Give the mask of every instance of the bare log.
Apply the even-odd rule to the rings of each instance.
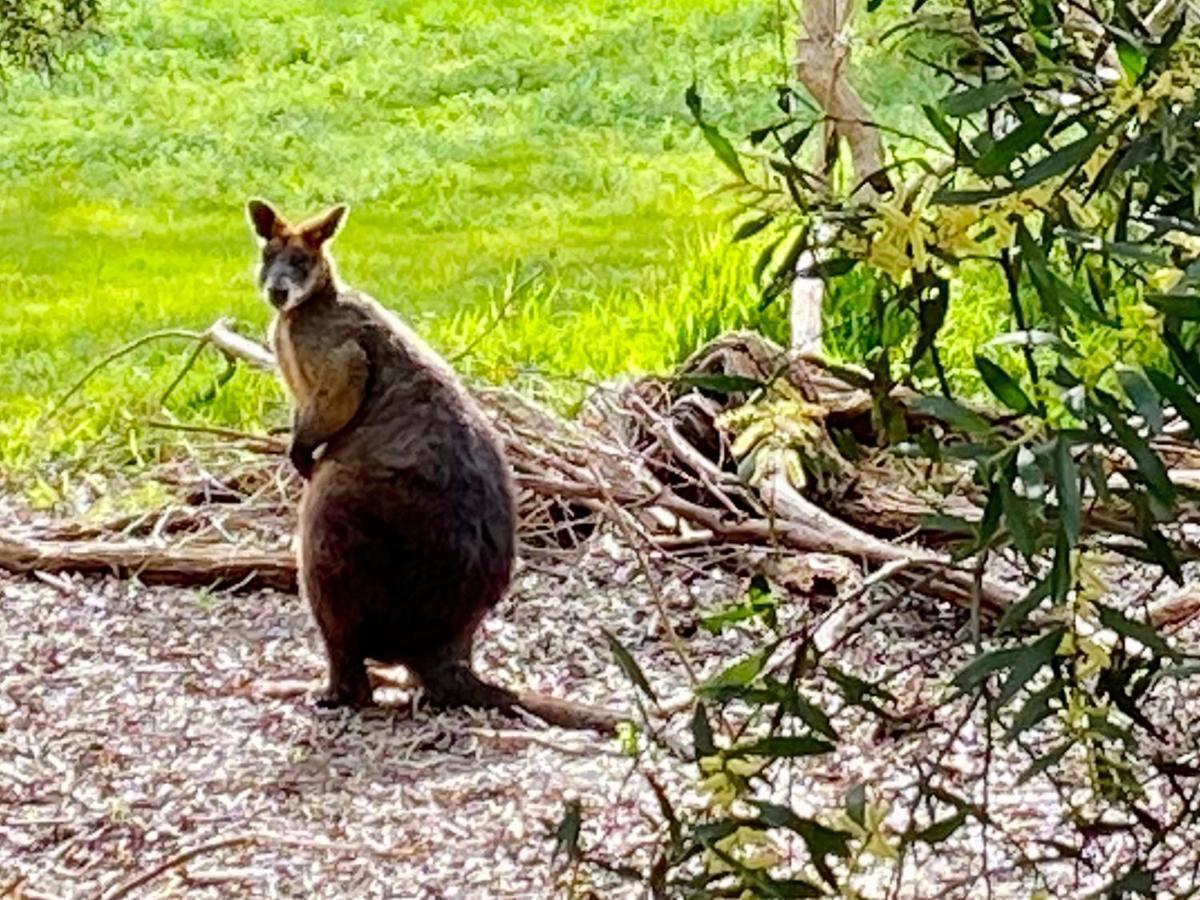
[[[200,585],[213,587],[266,588],[295,592],[297,584],[295,556],[289,551],[259,549],[215,543],[197,543],[164,547],[148,541],[48,541],[0,536],[0,568],[19,573],[47,573],[70,572],[111,575],[121,578],[135,578],[149,584]]]

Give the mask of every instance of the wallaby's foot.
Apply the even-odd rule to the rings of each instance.
[[[338,657],[331,657],[331,664],[327,689],[317,698],[317,706],[326,709],[342,707],[362,708],[373,705],[373,692],[365,665],[361,659],[337,663]]]
[[[444,709],[465,706],[469,707],[508,710],[512,708],[515,697],[510,691],[482,680],[474,673],[465,661],[450,661],[420,670],[419,676],[429,706],[435,709]]]
[[[361,692],[353,692],[331,688],[327,688],[318,695],[315,704],[318,708],[325,709],[348,708],[365,708],[375,705],[369,689],[365,694]]]

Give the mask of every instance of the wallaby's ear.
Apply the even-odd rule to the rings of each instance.
[[[277,235],[282,226],[282,220],[271,205],[265,201],[258,199],[251,199],[246,206],[248,218],[253,229],[258,236],[264,240],[269,240]]]
[[[318,247],[330,240],[336,235],[348,211],[348,206],[344,204],[338,204],[325,213],[308,221],[298,229],[305,239],[311,246]]]

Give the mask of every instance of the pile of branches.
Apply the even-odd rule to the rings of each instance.
[[[570,564],[579,546],[606,524],[626,540],[665,554],[706,557],[714,563],[744,567],[748,549],[769,548],[777,555],[838,554],[907,590],[977,611],[983,620],[996,619],[1018,596],[1013,586],[954,561],[951,522],[975,522],[982,516],[982,496],[965,463],[916,461],[894,452],[878,434],[879,404],[862,373],[786,351],[756,334],[735,331],[703,347],[668,378],[645,378],[593,392],[576,420],[562,418],[509,389],[483,388],[476,394],[503,437],[519,490],[521,558],[543,565]],[[173,425],[213,433],[222,444],[242,449],[241,462],[216,475],[195,463],[161,469],[155,477],[178,485],[180,501],[164,510],[98,523],[71,522],[11,529],[0,536],[0,568],[51,577],[58,572],[110,573],[154,583],[296,590],[296,572],[291,540],[300,481],[285,462],[285,442],[274,436]],[[738,410],[770,407],[771,397],[786,397],[788,419],[802,410],[811,426],[799,436],[768,432],[752,453],[737,445],[756,424],[738,423]],[[269,351],[218,322],[196,337],[198,349],[210,344],[230,358],[264,370],[275,365]],[[1090,508],[1084,527],[1120,542],[1127,516],[1117,495]],[[940,427],[921,395],[897,387],[886,401],[909,420],[910,431]],[[1164,436],[1159,448],[1182,480],[1200,466],[1194,452]],[[801,459],[800,467],[763,465],[764,447],[787,450]],[[1004,419],[980,409],[976,413],[1003,429]]]

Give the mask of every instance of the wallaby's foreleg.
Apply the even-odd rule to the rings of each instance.
[[[315,380],[311,393],[296,408],[293,415],[291,439],[288,452],[289,458],[301,476],[307,479],[311,474],[314,454],[317,448],[330,440],[349,424],[362,405],[369,372],[369,363],[365,352],[356,341],[348,340],[331,350],[321,366],[321,377]]]

